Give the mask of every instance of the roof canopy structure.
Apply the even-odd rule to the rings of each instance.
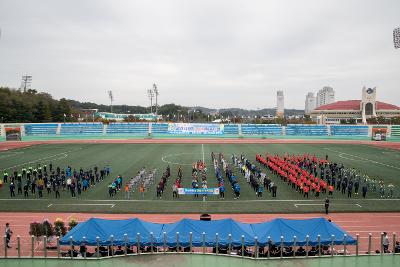
[[[293,245],[294,236],[296,236],[296,245],[305,245],[308,237],[309,245],[317,245],[319,235],[321,244],[331,244],[333,239],[335,244],[355,244],[356,240],[335,224],[323,218],[317,218],[302,220],[276,219],[261,223],[249,224],[238,222],[232,219],[227,219],[211,221],[203,221],[188,219],[183,219],[175,223],[163,224],[148,222],[136,218],[124,220],[109,220],[96,218],[92,218],[84,222],[80,223],[59,241],[61,245],[70,245],[72,239],[72,244],[79,245],[83,243],[94,246],[97,245],[97,237],[99,240],[99,245],[135,245],[139,242],[141,246],[161,246],[166,245],[172,247],[177,245],[187,247],[189,246],[191,241],[193,247],[208,246],[216,246],[217,242],[219,246],[241,246],[243,235],[245,246],[254,246],[256,238],[258,245],[263,246],[267,245],[269,240],[273,243],[280,244],[282,236],[284,245]]]
[[[316,110],[344,110],[361,111],[361,100],[348,100],[346,101],[339,101],[329,104],[321,106],[315,109]],[[377,110],[400,110],[400,107],[390,104],[382,102],[376,101],[377,105]]]

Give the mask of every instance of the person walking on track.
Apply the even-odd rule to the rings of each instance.
[[[11,237],[13,233],[10,227],[9,223],[6,223],[5,234],[6,242],[6,246],[7,248],[11,248],[11,246],[9,245],[11,238]]]
[[[324,206],[325,204],[325,213],[328,214],[329,212],[329,207],[330,203],[328,202],[330,202],[328,198],[329,197],[326,197],[325,202]]]

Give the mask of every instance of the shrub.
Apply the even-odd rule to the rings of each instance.
[[[37,237],[42,236],[43,234],[43,224],[38,222],[32,222],[30,225],[30,229],[29,234],[34,236]]]
[[[67,231],[67,229],[63,220],[59,218],[57,218],[54,223],[54,234],[60,237],[65,235]]]
[[[73,229],[78,223],[76,219],[72,218],[71,217],[71,221],[70,219],[68,226],[69,224],[69,231]]]
[[[52,224],[46,219],[43,222],[42,226],[43,228],[43,235],[47,236],[48,237],[53,236],[54,234],[54,228]]]

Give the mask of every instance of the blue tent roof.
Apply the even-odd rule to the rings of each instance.
[[[127,244],[137,244],[137,233],[140,233],[140,241],[143,245],[147,245],[155,241],[155,238],[160,235],[163,224],[160,224],[143,221],[137,218],[122,220],[111,220],[95,218],[92,218],[87,221],[79,224],[69,232],[60,240],[60,244],[67,245],[65,244],[70,244],[70,237],[72,237],[74,245],[78,245],[84,242],[88,245],[96,245],[96,238],[99,237],[100,245],[107,245],[111,244],[111,235],[113,235],[113,244],[117,245],[121,245],[125,243],[125,233],[127,236]],[[153,240],[151,240],[151,233],[153,233]]]
[[[316,245],[318,242],[318,234],[320,237],[321,244],[331,244],[333,234],[335,244],[343,244],[345,235],[347,244],[356,244],[355,240],[343,230],[335,224],[330,222],[323,218],[317,218],[301,220],[275,219],[271,221],[262,223],[250,224],[238,222],[232,219],[227,219],[211,221],[203,221],[188,219],[184,219],[174,223],[162,224],[147,222],[136,218],[124,220],[111,220],[92,218],[87,221],[80,223],[65,236],[60,240],[60,244],[65,245],[70,244],[70,237],[72,237],[74,245],[78,245],[84,242],[89,245],[97,245],[96,237],[99,237],[99,245],[111,245],[111,240],[110,236],[113,235],[113,245],[125,245],[125,237],[127,244],[134,245],[138,242],[137,234],[140,233],[140,242],[142,246],[154,245],[161,246],[165,243],[171,247],[176,246],[179,241],[179,246],[189,246],[190,242],[190,232],[192,232],[192,246],[202,246],[204,241],[206,246],[215,246],[218,240],[219,246],[226,246],[230,243],[234,246],[240,246],[242,242],[242,235],[246,246],[250,246],[254,245],[256,236],[259,245],[264,246],[271,240],[270,242],[280,244],[282,235],[284,245],[291,245],[296,235],[296,245],[305,245],[307,234],[309,237],[309,245]]]
[[[297,245],[305,245],[307,240],[305,236],[309,235],[309,245],[315,245],[318,243],[318,235],[320,235],[321,244],[328,244],[332,243],[332,235],[334,235],[334,244],[343,244],[344,236],[347,235],[346,240],[346,244],[355,244],[355,240],[343,230],[335,224],[323,218],[316,218],[301,220],[292,220],[279,218],[271,221],[257,224],[251,224],[255,235],[257,235],[259,242],[264,245],[268,243],[268,238],[269,236],[272,243],[280,243],[282,236],[284,245],[292,244],[295,236]]]

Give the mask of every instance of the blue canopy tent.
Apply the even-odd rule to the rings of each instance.
[[[296,245],[305,245],[307,234],[309,237],[309,245],[317,245],[319,234],[321,244],[332,244],[332,235],[335,235],[334,244],[356,244],[356,240],[335,224],[330,222],[323,218],[318,218],[302,220],[275,219],[269,222],[250,224],[238,222],[232,219],[227,219],[211,221],[201,221],[189,219],[184,219],[174,223],[166,224],[162,224],[147,222],[136,218],[124,220],[111,220],[92,218],[87,221],[80,223],[63,237],[59,240],[61,245],[69,245],[71,236],[74,245],[78,245],[84,242],[88,245],[96,246],[97,242],[96,237],[99,237],[99,245],[124,245],[127,237],[126,243],[129,245],[135,245],[139,241],[141,246],[148,246],[152,244],[156,246],[161,246],[165,244],[170,247],[175,247],[179,241],[179,246],[188,247],[190,244],[190,232],[192,232],[192,246],[197,247],[204,245],[210,247],[215,247],[218,240],[218,246],[241,246],[243,236],[245,246],[254,246],[256,236],[259,246],[264,246],[268,244],[269,236],[272,243],[280,244],[282,235],[284,245],[293,245],[293,236],[296,236]],[[110,235],[114,235],[111,243]],[[137,233],[140,233],[140,239],[138,239]]]
[[[301,220],[292,220],[279,218],[271,221],[257,224],[252,224],[252,226],[254,233],[258,238],[261,245],[266,245],[268,242],[268,236],[273,244],[281,244],[281,237],[283,237],[283,245],[289,245],[293,244],[294,236],[296,236],[296,245],[305,245],[307,241],[306,236],[309,235],[309,245],[313,246],[318,244],[318,236],[319,234],[321,244],[332,244],[332,235],[334,235],[334,244],[351,244],[355,244],[356,240],[349,235],[335,224],[323,218],[316,218]],[[345,234],[346,236],[346,242],[345,239]]]
[[[85,222],[80,223],[69,232],[62,238],[59,240],[61,245],[69,245],[71,236],[74,245],[80,245],[83,241],[88,245],[97,245],[96,237],[99,237],[100,245],[111,245],[111,240],[110,236],[113,235],[113,245],[125,245],[125,233],[127,236],[127,244],[132,245],[137,244],[137,233],[140,233],[140,243],[145,246],[150,244],[156,241],[156,237],[160,235],[163,224],[160,224],[143,221],[136,218],[124,220],[111,220],[95,218],[92,218]]]
[[[230,243],[233,245],[241,245],[241,235],[245,236],[246,245],[251,245],[251,242],[254,242],[254,236],[250,224],[246,224],[235,221],[232,219],[227,219],[211,221],[203,221],[188,219],[184,219],[180,221],[172,224],[165,224],[163,231],[166,231],[167,246],[175,246],[177,242],[177,237],[176,233],[179,232],[179,245],[187,247],[190,243],[190,232],[192,232],[192,246],[197,247],[202,246],[204,242],[205,246],[215,246],[218,237],[218,242],[219,246],[226,246]],[[228,237],[230,233],[232,237]]]

